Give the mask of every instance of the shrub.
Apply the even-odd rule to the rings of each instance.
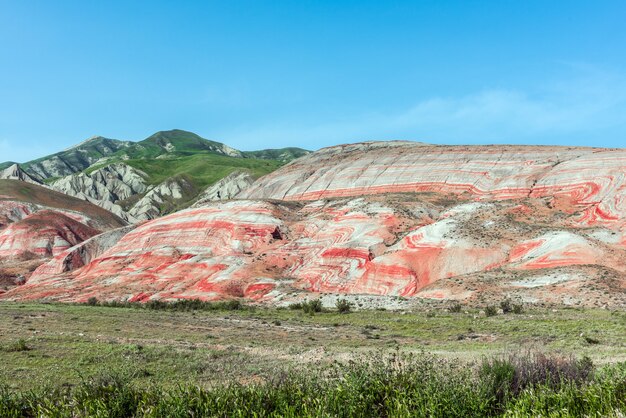
[[[479,372],[479,377],[488,395],[493,397],[498,408],[505,404],[512,391],[512,387],[514,383],[516,371],[515,367],[507,359],[495,359],[483,362]]]
[[[492,305],[485,307],[485,314],[488,318],[489,317],[497,315],[497,308],[494,306],[490,306]]]
[[[462,305],[458,302],[454,302],[448,309],[449,312],[454,313],[460,313],[462,309]]]
[[[512,312],[513,308],[511,301],[508,299],[506,299],[500,302],[500,310],[501,308],[504,314]]]
[[[317,313],[322,311],[322,304],[321,299],[317,299],[311,300],[307,302],[303,302],[302,307],[303,311],[306,313],[312,314]]]
[[[527,352],[520,354],[512,354],[505,358],[499,358],[483,361],[479,374],[480,378],[486,385],[486,390],[495,398],[498,405],[503,405],[509,398],[519,396],[521,392],[528,388],[539,387],[546,387],[552,390],[560,390],[564,384],[579,386],[591,380],[594,372],[594,364],[588,356],[579,360],[573,357],[548,356],[538,352]]]
[[[338,299],[336,302],[336,307],[339,313],[348,313],[351,311],[352,307],[352,303],[345,299]]]
[[[288,304],[289,309],[294,310],[299,310],[303,309],[303,304],[299,302],[297,303],[293,303],[289,305]]]
[[[524,309],[522,304],[514,304],[513,307],[513,313],[516,314],[522,314],[524,313]]]
[[[87,300],[86,304],[90,306],[96,306],[98,303],[98,299],[95,297],[91,297]]]
[[[99,306],[115,308],[133,308],[155,310],[182,311],[194,311],[203,310],[207,311],[222,310],[240,310],[247,307],[238,299],[223,301],[211,302],[198,299],[180,299],[172,301],[166,301],[154,299],[144,303],[138,302],[118,301],[117,300],[99,302]]]

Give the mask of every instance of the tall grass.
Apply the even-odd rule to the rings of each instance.
[[[527,355],[485,360],[474,368],[461,362],[445,360],[427,353],[409,354],[396,353],[369,356],[345,363],[336,363],[329,368],[279,373],[268,381],[252,384],[232,383],[207,389],[193,386],[181,386],[173,391],[153,386],[139,387],[130,382],[129,377],[116,375],[87,379],[77,387],[23,393],[0,389],[0,417],[38,416],[177,417],[200,416],[225,417],[290,417],[301,416],[382,417],[585,416],[618,416],[626,412],[626,362],[596,371],[590,361],[534,355]]]

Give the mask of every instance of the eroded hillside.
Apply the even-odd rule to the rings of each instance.
[[[79,302],[88,298],[136,300],[185,298],[216,299],[239,297],[280,304],[314,293],[362,294],[413,297],[434,300],[458,299],[471,302],[507,298],[533,303],[597,306],[626,306],[625,224],[626,210],[626,151],[584,148],[503,146],[434,146],[404,142],[354,144],[324,149],[299,159],[266,176],[234,195],[239,200],[199,203],[195,207],[144,223],[117,240],[103,239],[97,244],[97,254],[84,258],[91,250],[84,244],[68,249],[37,269],[28,282],[3,296],[7,299],[50,299]]]

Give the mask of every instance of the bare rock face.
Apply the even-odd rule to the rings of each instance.
[[[143,193],[147,190],[146,175],[140,171],[122,163],[108,165],[89,174],[82,173],[71,175],[60,179],[50,184],[53,189],[72,196],[89,201],[110,211],[128,222],[137,222],[135,218],[127,213],[118,203],[135,195]]]
[[[210,202],[222,200],[227,200],[235,198],[243,190],[250,186],[254,182],[254,178],[247,172],[234,172],[210,186],[200,195],[192,207],[198,207]]]
[[[522,198],[529,195],[540,196],[557,191],[562,194],[567,190],[571,195],[588,197],[588,188],[592,186],[606,194],[621,190],[625,181],[623,171],[626,150],[613,150],[585,148],[522,146],[435,146],[405,142],[361,143],[327,148],[308,155],[266,176],[242,194],[242,198],[264,198],[294,200],[308,200],[369,194],[403,192],[466,193],[473,196],[488,199]]]
[[[170,178],[153,188],[147,193],[129,210],[128,214],[137,222],[153,219],[159,217],[163,212],[164,205],[173,204],[174,201],[182,199],[193,186],[183,178]]]
[[[355,144],[329,148],[307,155],[264,177],[235,195],[239,200],[210,202],[141,224],[105,250],[97,250],[89,257],[79,251],[80,261],[73,261],[77,250],[66,249],[22,285],[1,295],[0,299],[46,298],[65,301],[81,301],[91,297],[143,301],[151,299],[199,298],[209,300],[240,297],[277,304],[300,293],[328,293],[400,296],[433,300],[466,300],[482,304],[509,298],[530,303],[625,307],[626,299],[626,151],[585,148],[502,146],[435,146],[404,142]],[[142,213],[156,213],[156,207],[185,192],[185,184],[164,184],[145,194],[151,198],[137,204]],[[30,208],[14,208],[9,216],[19,220]]]
[[[68,149],[61,152],[26,164],[26,169],[30,174],[43,179],[54,177],[61,177],[70,175],[79,172],[100,161],[106,158],[115,152],[129,147],[132,143],[125,141],[120,141],[99,136],[94,136]]]
[[[41,184],[41,182],[32,176],[27,173],[17,164],[14,164],[3,170],[0,170],[0,179],[17,180],[26,182],[34,184]]]

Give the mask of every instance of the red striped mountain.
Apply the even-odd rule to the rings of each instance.
[[[141,224],[109,248],[73,268],[67,264],[81,247],[66,250],[38,269],[27,283],[2,296],[6,299],[47,298],[77,302],[95,296],[104,299],[194,298],[211,299],[242,297],[279,304],[311,292],[402,296],[424,299],[460,299],[478,302],[506,297],[537,303],[626,306],[626,242],[625,237],[626,197],[626,151],[585,148],[502,146],[434,146],[403,142],[355,144],[324,149],[301,158],[260,179],[240,194],[249,200],[209,203]]]
[[[61,194],[35,184],[17,180],[0,180],[0,290],[9,285],[22,281],[29,276],[31,272],[43,262],[77,244],[104,231],[115,229],[125,225],[123,221],[104,209],[84,201]]]

